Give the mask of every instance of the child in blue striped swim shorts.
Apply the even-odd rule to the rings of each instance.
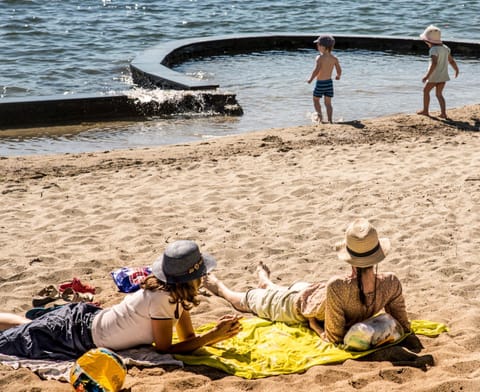
[[[335,68],[336,72],[336,80],[340,79],[342,71],[338,58],[331,54],[335,43],[334,37],[327,35],[322,35],[314,41],[320,54],[316,58],[316,62],[315,67],[307,81],[309,84],[316,78],[316,82],[313,94],[313,102],[316,113],[316,121],[323,122],[323,120],[320,100],[323,96],[326,109],[329,124],[333,122],[332,118],[333,110],[331,102],[331,99],[334,95],[332,76],[333,69]]]

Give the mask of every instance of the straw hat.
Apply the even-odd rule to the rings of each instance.
[[[152,272],[154,276],[161,281],[170,284],[190,282],[205,275],[213,269],[216,265],[216,260],[211,256],[205,253],[200,253],[199,247],[194,241],[186,240],[178,240],[168,245],[164,252],[164,254],[155,261],[152,266]]]
[[[371,225],[367,219],[361,218],[352,222],[347,228],[344,240],[336,244],[337,253],[339,258],[355,267],[364,268],[372,266],[383,260],[388,253],[390,246],[390,241],[386,238],[379,238],[376,229]]]
[[[429,42],[433,44],[442,44],[441,37],[441,30],[437,27],[433,25],[429,25],[420,36],[421,39],[425,41]]]

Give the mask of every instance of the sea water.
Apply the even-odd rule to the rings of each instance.
[[[3,0],[0,4],[0,56],[0,98],[41,96],[55,94],[127,92],[133,94],[128,63],[140,52],[161,42],[179,39],[229,34],[277,32],[303,33],[362,34],[417,37],[431,22],[442,28],[444,39],[480,40],[480,1],[454,1],[432,2],[410,1],[262,1],[141,1],[89,0],[78,2],[55,0]],[[0,155],[7,155],[104,150],[174,143],[266,128],[307,124],[311,110],[311,86],[305,83],[316,54],[312,45],[312,50],[293,52],[268,52],[228,57],[216,57],[183,64],[177,69],[193,76],[217,81],[225,91],[235,92],[246,114],[239,118],[206,118],[198,116],[136,123],[119,127],[106,124],[83,132],[44,137],[1,138]],[[421,77],[426,69],[428,60],[425,46],[425,56],[404,56],[363,51],[335,51],[341,60],[344,71],[341,81],[335,82],[334,119],[338,121],[371,117],[400,112],[411,112],[419,108],[421,95]],[[461,71],[460,77],[448,83],[445,93],[449,107],[478,102],[478,83],[473,75],[478,74],[478,61],[458,58]]]

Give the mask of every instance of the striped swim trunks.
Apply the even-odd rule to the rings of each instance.
[[[314,98],[315,97],[320,97],[324,96],[333,97],[334,95],[333,85],[333,81],[330,79],[326,80],[317,80],[315,86],[313,93]]]

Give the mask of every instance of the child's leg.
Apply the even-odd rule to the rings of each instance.
[[[446,84],[445,82],[440,82],[442,83],[436,83],[436,96],[440,105],[441,113],[440,117],[443,118],[447,118],[446,111],[446,104],[445,100],[443,96],[443,90]]]
[[[332,105],[331,102],[331,97],[327,96],[325,96],[325,104],[327,115],[328,121],[329,123],[333,123],[332,117],[333,111]]]
[[[429,82],[427,83],[426,83],[423,89],[423,110],[417,112],[417,114],[426,115],[428,116],[429,114],[430,93],[430,91],[435,87],[435,83],[431,83]]]
[[[322,112],[321,108],[320,97],[313,96],[313,102],[315,110],[318,116],[318,121],[322,121]]]

